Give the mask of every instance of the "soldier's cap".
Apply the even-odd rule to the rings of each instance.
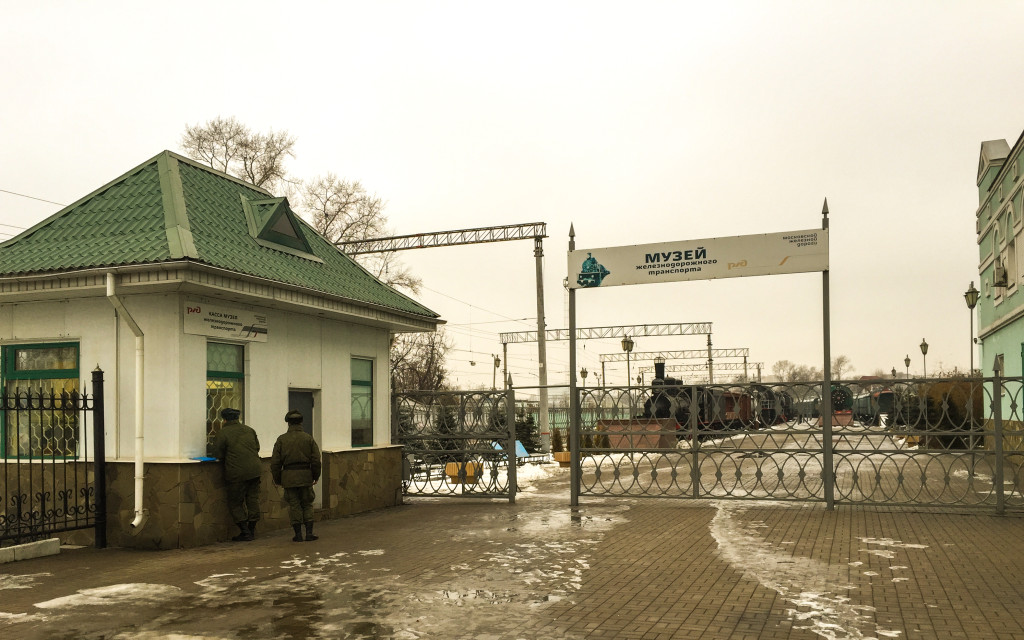
[[[240,414],[240,409],[228,407],[223,409],[220,413],[221,417],[226,420],[233,420],[239,418]]]
[[[291,424],[301,424],[303,421],[303,416],[301,412],[295,410],[291,410],[285,415],[285,419],[286,423]]]

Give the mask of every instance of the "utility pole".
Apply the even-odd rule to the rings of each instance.
[[[541,450],[544,454],[550,451],[550,430],[548,409],[548,400],[546,356],[546,342],[545,338],[546,328],[544,308],[543,270],[542,263],[543,253],[542,238],[538,235],[534,240],[534,246],[537,298],[538,353],[539,393],[539,421],[541,445]]]

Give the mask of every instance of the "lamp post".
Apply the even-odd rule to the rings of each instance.
[[[919,345],[923,356],[923,377],[927,378],[926,357],[929,346],[925,340],[926,339],[922,339],[922,343]]]
[[[621,344],[622,348],[626,354],[627,368],[627,388],[631,382],[631,377],[629,355],[634,346],[634,342],[631,337],[627,335],[622,339]]]
[[[973,363],[974,347],[973,324],[973,311],[979,299],[980,292],[974,286],[973,281],[969,284],[969,289],[963,294],[970,313],[970,367],[968,375],[973,377]]]
[[[911,360],[908,353],[904,361],[907,371],[907,377],[909,380],[909,368],[911,361]]]
[[[583,384],[583,388],[585,389],[586,381],[587,375],[588,377],[588,370],[585,367],[581,368],[580,373],[582,380]]]
[[[891,373],[891,374],[894,380],[897,376],[897,372],[895,368],[896,367],[893,367]]]
[[[496,390],[496,373],[499,367],[500,367],[501,359],[499,356],[492,354],[493,358],[494,366],[492,373],[492,390]]]

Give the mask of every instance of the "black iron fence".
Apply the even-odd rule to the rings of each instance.
[[[0,390],[0,450],[3,470],[0,474],[0,544],[19,544],[74,530],[94,528],[96,547],[106,547],[106,514],[104,436],[103,372],[97,369],[92,376],[92,392],[20,390],[16,387]]]
[[[577,495],[615,495],[700,498],[820,501],[829,504],[870,504],[993,509],[998,513],[1024,507],[1024,383],[1020,378],[841,381],[833,383],[830,401],[834,412],[830,420],[822,420],[822,383],[695,385],[656,384],[646,387],[588,388],[580,391],[580,427],[570,438],[578,471]]]
[[[514,391],[497,391],[408,392],[392,394],[393,441],[404,446],[403,484],[405,495],[457,496],[466,497],[506,497],[514,503],[516,488],[516,451]]]

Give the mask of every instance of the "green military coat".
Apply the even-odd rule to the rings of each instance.
[[[311,486],[320,478],[322,467],[320,450],[313,437],[304,431],[301,424],[297,425],[289,425],[288,430],[277,439],[273,451],[270,468],[275,483],[286,488],[291,488]]]
[[[242,482],[260,477],[262,471],[259,454],[260,446],[256,432],[250,427],[235,420],[225,423],[217,434],[212,447],[211,454],[223,462],[226,482]]]

